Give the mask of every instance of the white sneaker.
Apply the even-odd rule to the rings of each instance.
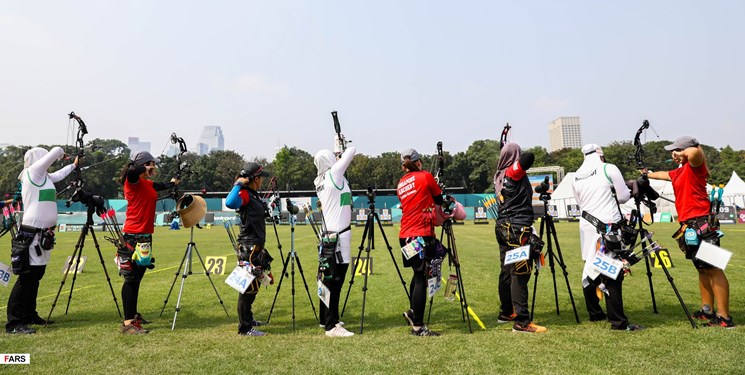
[[[354,335],[354,333],[347,330],[342,326],[338,323],[333,329],[325,331],[325,335],[329,337],[350,337]]]
[[[341,321],[340,320],[337,324],[341,326],[344,326],[345,324],[345,322]],[[325,325],[323,324],[319,324],[320,329],[321,328],[325,328]]]

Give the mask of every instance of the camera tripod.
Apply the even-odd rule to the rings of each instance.
[[[680,304],[693,328],[698,328],[679,292],[669,271],[663,261],[660,260],[660,247],[652,242],[647,235],[648,231],[644,227],[644,223],[642,219],[640,207],[641,200],[635,197],[635,208],[631,212],[632,222],[636,221],[635,225],[638,230],[638,237],[643,249],[647,249],[648,245],[654,245],[651,251],[645,251],[645,255],[644,259],[646,267],[654,314],[658,313],[652,280],[652,275],[649,258],[653,252],[659,261],[659,263],[678,299]]]
[[[368,204],[370,213],[368,214],[356,261],[352,270],[356,270],[360,261],[363,249],[365,249],[364,266],[365,264],[364,279],[364,283],[362,288],[363,294],[360,327],[360,334],[363,334],[364,320],[364,316],[366,304],[366,295],[368,288],[369,267],[370,251],[375,248],[374,237],[375,225],[376,221],[397,272],[408,299],[411,299],[405,282],[396,261],[390,244],[387,239],[378,214],[375,208],[375,194],[368,187]],[[350,292],[354,283],[355,273],[353,272],[340,316],[343,316],[345,311]]]
[[[540,195],[540,200],[544,202],[544,214],[541,219],[541,225],[539,235],[542,241],[546,233],[545,242],[547,246],[547,253],[549,262],[549,266],[552,274],[556,311],[557,315],[560,315],[556,277],[555,263],[558,263],[562,270],[576,321],[578,323],[580,322],[569,281],[565,263],[563,259],[552,216],[548,213],[548,202],[551,198],[549,193],[544,193]],[[540,273],[540,268],[537,264],[535,267],[535,276],[530,316],[533,320],[538,278]],[[554,254],[554,245],[556,250]]]
[[[69,261],[59,288],[47,318],[48,322],[50,319],[73,263],[75,260],[75,268],[68,298],[67,306],[64,314],[67,315],[72,298],[75,283],[86,238],[89,233],[92,237],[108,284],[120,318],[123,317],[107,270],[105,264],[95,233],[93,225],[93,214],[96,210],[95,202],[81,202],[87,207],[86,220]],[[89,198],[95,198],[90,194],[82,193]]]
[[[217,297],[227,316],[229,315],[223,301],[220,296],[199,252],[193,238],[194,230],[193,226],[190,230],[190,241],[187,245],[185,252],[168,293],[165,299],[160,315],[161,317],[163,313],[180,273],[182,278],[174,315],[172,326],[172,330],[175,330],[176,320],[181,307],[181,303],[182,295],[185,283],[187,277],[192,274],[192,253],[195,252],[204,270],[204,272],[210,282]]]
[[[279,293],[289,264],[290,265],[292,305],[292,327],[294,332],[296,319],[295,310],[295,263],[297,262],[298,269],[306,291],[313,312],[317,321],[318,317],[309,289],[300,260],[295,250],[294,238],[295,232],[295,217],[292,213],[288,212],[289,216],[289,220],[291,227],[291,244],[290,251],[284,261],[280,279],[278,283],[273,302],[268,316],[266,322],[268,324],[274,309],[277,299]]]
[[[447,250],[448,259],[450,264],[455,266],[457,279],[457,291],[460,297],[460,304],[462,316],[462,320],[467,323],[469,329],[469,333],[473,333],[468,305],[462,275],[455,237],[452,229],[453,223],[453,218],[449,218],[443,222],[440,239],[441,243],[444,235],[446,237],[446,241],[443,245]],[[434,297],[431,297],[428,318],[428,325],[430,319]]]

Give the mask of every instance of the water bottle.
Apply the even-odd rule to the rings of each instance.
[[[455,293],[457,289],[458,285],[458,279],[457,275],[453,274],[451,274],[448,278],[445,289],[444,296],[445,300],[450,301],[454,301],[455,297]]]

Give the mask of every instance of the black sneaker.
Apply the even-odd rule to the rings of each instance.
[[[239,335],[244,336],[254,336],[258,337],[267,335],[267,333],[257,330],[254,328],[253,328],[248,331],[244,332],[239,332]]]
[[[406,310],[403,314],[404,319],[408,322],[406,323],[413,328],[414,327],[413,316],[414,318],[414,313],[412,309]]]
[[[417,330],[412,328],[411,333],[412,335],[417,336],[425,336],[434,337],[441,336],[441,334],[437,332],[433,331],[431,331],[428,327],[424,326]]]
[[[498,316],[498,323],[506,323],[514,321],[514,320],[517,316],[517,314],[515,313],[507,314],[500,312]]]
[[[54,324],[54,321],[44,319],[39,316],[36,316],[30,320],[28,324],[39,325],[47,325]]]
[[[714,319],[716,314],[712,313],[707,313],[702,310],[698,310],[691,315],[695,319],[710,321]]]
[[[713,327],[722,327],[728,329],[732,329],[736,327],[733,321],[732,317],[726,319],[718,315],[716,315],[712,320],[707,323],[704,324],[704,326]]]
[[[627,331],[641,331],[647,329],[644,326],[636,324],[629,324],[624,328],[613,328],[612,326],[612,330]]]
[[[144,324],[148,324],[152,322],[147,320],[139,313],[136,313],[134,319],[134,320],[138,321],[141,325]]]
[[[254,327],[262,326],[266,325],[265,323],[260,321],[254,320],[251,321],[251,326]]]
[[[11,334],[32,334],[36,333],[36,330],[25,325],[21,325],[11,329],[6,329],[6,333]]]

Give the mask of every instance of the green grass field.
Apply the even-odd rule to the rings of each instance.
[[[474,332],[470,335],[457,302],[444,301],[441,290],[435,298],[430,327],[444,334],[437,338],[412,337],[401,315],[409,304],[380,232],[375,230],[374,274],[369,277],[364,333],[350,338],[326,338],[316,320],[298,272],[295,284],[296,331],[292,329],[291,279],[284,279],[269,326],[261,327],[271,335],[261,338],[237,336],[237,293],[224,283],[235,259],[223,227],[196,230],[193,237],[202,256],[228,256],[227,274],[211,276],[230,316],[226,316],[195,255],[194,274],[187,277],[175,331],[170,330],[181,280],[179,276],[163,315],[159,315],[189,240],[189,230],[171,231],[158,227],[153,244],[158,266],[147,273],[141,287],[139,311],[152,322],[149,335],[125,336],[119,333],[120,320],[90,235],[83,251],[89,262],[76,281],[69,312],[65,314],[72,274],[68,279],[51,318],[57,322],[33,335],[0,335],[0,353],[31,353],[31,366],[0,366],[0,372],[28,373],[196,373],[264,373],[347,374],[370,373],[527,373],[554,374],[561,373],[618,374],[745,373],[738,361],[744,352],[745,332],[742,328],[727,330],[716,328],[692,329],[662,269],[653,270],[653,281],[659,314],[653,314],[648,282],[643,263],[637,264],[624,284],[625,311],[631,321],[649,327],[643,332],[612,332],[607,322],[589,323],[581,291],[578,223],[556,223],[556,227],[581,323],[576,324],[564,279],[558,268],[556,276],[560,313],[556,313],[551,272],[547,266],[539,276],[535,321],[550,328],[547,333],[536,335],[512,333],[509,324],[497,324],[498,306],[497,282],[499,263],[493,225],[470,225],[454,226],[468,303],[486,326],[484,331],[473,321]],[[674,265],[670,272],[691,312],[700,308],[697,275],[670,237],[677,224],[656,223],[651,227],[662,244],[669,247]],[[745,228],[728,226],[721,246],[736,252],[726,271],[731,286],[731,311],[736,323],[745,323],[745,259],[739,254],[745,239]],[[64,259],[71,255],[79,233],[58,233],[56,247],[39,291],[38,312],[46,318],[61,282]],[[314,292],[316,260],[313,234],[309,226],[297,226],[294,241],[312,296]],[[359,332],[363,277],[356,276],[344,318],[348,329]],[[106,264],[120,306],[121,281],[113,261],[114,247],[97,232]],[[260,292],[253,307],[257,320],[266,320],[276,291],[276,284]],[[275,259],[273,270],[278,281],[282,265],[272,229],[268,228],[270,236],[267,245]],[[401,263],[397,242],[398,226],[385,228],[397,262]],[[290,227],[280,225],[279,232],[285,257],[290,249]],[[3,237],[1,261],[9,265],[9,238]],[[4,313],[10,288],[0,287],[0,305]],[[353,257],[361,240],[362,228],[354,228]],[[412,271],[401,268],[407,286]],[[341,298],[348,290],[349,275]],[[530,281],[531,299],[534,276]]]

